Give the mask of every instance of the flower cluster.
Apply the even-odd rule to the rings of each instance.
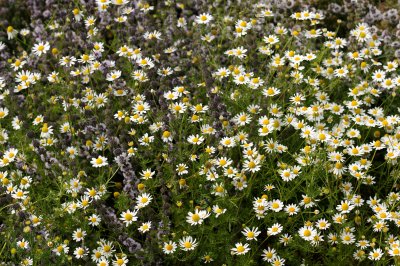
[[[0,34],[0,208],[1,258],[5,263],[25,265],[165,265],[211,263],[234,265],[287,265],[399,263],[400,255],[399,159],[400,155],[400,102],[398,96],[400,85],[400,44],[394,41],[399,34],[397,8],[366,5],[364,1],[346,1],[342,6],[332,3],[307,4],[302,1],[217,1],[211,5],[206,1],[134,1],[128,0],[50,1],[10,1],[6,11],[27,12],[29,20],[0,22],[6,26]]]

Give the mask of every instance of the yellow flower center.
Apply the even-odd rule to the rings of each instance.
[[[125,220],[130,221],[133,219],[133,215],[129,213],[126,213],[125,216]]]
[[[237,247],[237,252],[240,253],[244,252],[245,250],[245,248],[241,245]]]
[[[307,229],[306,229],[303,234],[305,234],[303,235],[307,237],[311,236],[311,231]]]
[[[198,214],[194,214],[192,215],[192,219],[194,222],[198,222],[200,220],[200,216]]]

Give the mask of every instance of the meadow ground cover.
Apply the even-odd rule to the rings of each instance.
[[[220,1],[159,1],[105,0],[6,0],[0,6],[0,265],[201,265],[400,265],[400,183],[400,115],[400,36],[399,3],[395,1]]]

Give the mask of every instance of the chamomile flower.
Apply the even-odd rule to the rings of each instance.
[[[370,260],[377,261],[381,259],[383,255],[383,253],[382,249],[378,248],[373,249],[370,253],[369,251],[368,257]]]
[[[278,199],[274,200],[273,199],[270,203],[269,201],[269,209],[275,212],[278,212],[282,210],[284,206],[283,202],[282,202]]]
[[[231,253],[235,255],[243,255],[250,251],[249,244],[245,243],[243,246],[243,244],[239,242],[240,243],[236,243],[234,248],[231,249]]]
[[[99,225],[101,221],[101,217],[95,214],[93,214],[87,218],[89,222],[89,225],[93,226],[97,226]]]
[[[215,183],[212,188],[212,190],[211,194],[222,197],[226,195],[227,193],[226,189],[224,187],[223,183]]]
[[[210,23],[213,19],[213,16],[211,14],[205,13],[203,13],[201,14],[195,18],[195,22],[198,24],[206,24]]]
[[[264,249],[262,252],[262,255],[263,261],[272,262],[277,256],[276,250],[272,248],[268,247],[268,249]]]
[[[148,232],[151,228],[151,221],[147,221],[149,222],[142,223],[142,225],[138,228],[139,232],[143,233]]]
[[[140,174],[141,178],[143,178],[145,180],[152,179],[155,174],[155,172],[150,169],[144,169],[146,170],[142,170],[142,172]]]
[[[102,254],[105,258],[110,258],[115,251],[115,249],[113,243],[111,241],[107,241],[103,239],[101,239],[98,243],[100,246]]]
[[[199,145],[204,141],[204,137],[200,136],[197,134],[195,135],[190,135],[187,139],[189,143],[195,145]]]
[[[136,201],[137,204],[135,208],[138,209],[140,209],[147,206],[151,201],[154,198],[148,193],[144,193],[140,195],[139,195]]]
[[[21,261],[21,265],[25,266],[29,266],[33,265],[33,259],[32,259],[29,257],[26,258]]]
[[[194,225],[202,224],[204,220],[210,216],[210,214],[208,211],[204,210],[200,210],[196,209],[194,213],[190,212],[188,214],[186,220],[189,224]]]
[[[123,255],[115,255],[115,258],[112,263],[113,266],[127,266],[127,265],[129,261],[129,260],[125,254],[121,254]]]
[[[12,195],[11,193],[12,198],[22,200],[26,199],[28,192],[21,189],[19,189],[14,191],[13,191]]]
[[[198,244],[196,239],[192,239],[194,238],[191,236],[186,236],[179,240],[179,244],[180,248],[184,251],[188,251],[193,250],[197,247]]]
[[[236,146],[236,142],[234,138],[230,137],[226,137],[222,138],[220,142],[222,146],[230,148]]]
[[[98,156],[97,158],[92,158],[91,161],[92,166],[96,168],[101,167],[108,165],[107,158],[106,158],[102,156]]]
[[[115,70],[107,74],[106,80],[112,82],[119,78],[120,76],[121,78],[121,71],[117,70]]]
[[[39,43],[34,45],[32,49],[32,51],[36,56],[40,56],[47,53],[47,52],[50,48],[49,42],[39,42]]]
[[[7,34],[8,40],[14,39],[15,37],[18,33],[18,31],[11,26],[8,26],[6,30]]]
[[[276,223],[275,224],[268,228],[267,233],[270,236],[277,235],[282,232],[283,228],[281,224]]]
[[[228,77],[230,74],[230,70],[227,68],[221,67],[223,68],[219,68],[214,74],[218,79],[222,79]]]
[[[179,163],[176,167],[176,170],[178,175],[183,175],[188,173],[187,169],[188,169],[187,165],[182,163],[180,165]]]
[[[341,204],[336,207],[336,209],[342,213],[347,213],[351,212],[352,208],[353,210],[355,206],[352,204],[353,203],[347,200],[341,201]]]
[[[63,254],[68,254],[69,250],[69,246],[68,248],[67,244],[59,244],[59,245],[55,247],[52,251],[58,256],[61,256]]]
[[[315,235],[317,235],[317,232],[313,227],[309,226],[304,226],[299,229],[298,232],[301,238],[302,238],[307,241],[312,241]]]
[[[251,117],[247,114],[243,112],[238,114],[233,118],[233,121],[240,126],[245,126],[245,125],[250,123],[251,121]]]
[[[399,241],[395,241],[393,244],[392,242],[388,251],[388,254],[393,257],[397,257],[400,256],[400,245]]]
[[[164,242],[163,247],[163,252],[166,254],[171,254],[175,252],[177,248],[177,244],[175,242],[171,241],[167,242]]]
[[[24,249],[28,249],[29,247],[29,242],[27,241],[23,238],[21,240],[17,241],[16,245],[17,245],[18,248]]]
[[[75,255],[75,258],[79,259],[84,257],[87,256],[88,252],[88,248],[84,247],[78,247],[74,250],[73,254]]]
[[[162,40],[161,36],[161,32],[160,32],[156,30],[152,32],[147,32],[142,36],[147,40],[151,40],[155,39],[158,40]]]
[[[322,218],[323,219],[318,219],[320,220],[316,221],[315,226],[320,230],[327,230],[330,226],[331,225],[326,219]]]
[[[340,236],[340,238],[343,244],[349,245],[354,243],[355,241],[355,236],[352,232],[344,231],[343,231]]]
[[[247,227],[243,229],[242,233],[246,238],[246,240],[253,240],[257,241],[257,239],[258,235],[262,232],[260,230],[259,232],[257,227],[255,227],[251,228]]]
[[[72,236],[75,241],[78,242],[83,241],[83,240],[87,233],[80,228],[79,228],[74,231]]]
[[[225,213],[227,209],[223,209],[218,206],[219,205],[214,205],[212,209],[215,214],[215,216],[217,219],[220,215]]]
[[[121,219],[125,224],[127,227],[138,219],[137,214],[138,211],[136,210],[132,211],[128,210],[121,213],[120,221]]]
[[[280,92],[281,91],[277,88],[273,87],[270,87],[263,90],[263,95],[267,97],[272,97],[279,94]]]

